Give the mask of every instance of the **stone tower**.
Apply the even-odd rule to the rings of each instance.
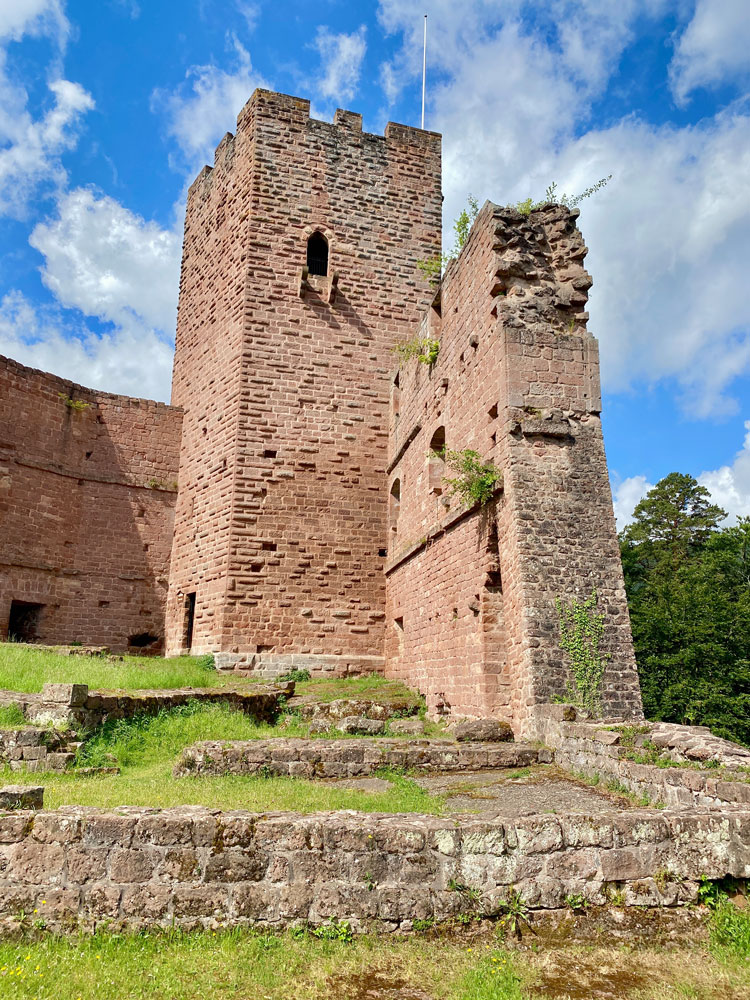
[[[384,667],[388,416],[392,347],[417,321],[432,295],[416,264],[439,253],[441,228],[440,136],[390,123],[381,137],[362,132],[362,116],[338,110],[333,124],[309,119],[309,101],[258,90],[239,115],[236,135],[227,134],[216,150],[214,167],[205,167],[190,189],[187,202],[172,401],[185,411],[167,616],[167,650],[217,651],[220,665],[242,664],[274,674],[295,666],[340,673]]]

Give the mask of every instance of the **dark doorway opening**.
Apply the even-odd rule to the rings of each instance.
[[[193,592],[186,595],[185,602],[185,631],[184,646],[189,651],[192,647],[194,624],[196,601],[196,593]]]
[[[8,627],[8,638],[20,642],[35,642],[39,637],[39,629],[44,608],[43,604],[20,601],[12,601],[10,611]]]

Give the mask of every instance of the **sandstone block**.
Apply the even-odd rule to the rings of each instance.
[[[42,691],[42,700],[47,703],[54,703],[73,708],[84,706],[88,695],[88,685],[82,684],[44,683]]]
[[[44,790],[43,786],[34,786],[13,785],[0,788],[0,810],[7,809],[27,809],[38,810],[43,808],[43,800]],[[0,842],[4,842],[2,833],[0,829]]]
[[[490,718],[466,720],[457,724],[453,729],[453,734],[458,741],[465,742],[471,741],[496,742],[514,740],[513,731],[511,726],[506,722]]]
[[[395,719],[390,722],[389,729],[392,734],[405,735],[423,735],[425,730],[425,726],[422,720],[415,718],[407,718],[405,719]]]
[[[385,723],[380,720],[369,719],[363,716],[350,716],[343,719],[337,724],[337,728],[346,733],[360,735],[380,735],[384,733],[385,729]]]

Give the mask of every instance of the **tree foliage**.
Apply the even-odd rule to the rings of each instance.
[[[709,726],[717,734],[750,745],[750,518],[741,518],[735,526],[720,528],[726,512],[710,502],[709,493],[690,476],[671,472],[635,508],[634,521],[620,535],[622,557],[645,711],[648,718]]]

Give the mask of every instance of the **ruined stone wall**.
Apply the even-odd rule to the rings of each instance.
[[[130,637],[148,634],[158,638],[148,649],[161,649],[176,490],[181,411],[155,402],[94,391],[2,357],[0,367],[0,637],[7,637],[13,602],[43,606],[31,626],[36,640],[54,643],[78,642],[105,645],[116,651],[128,650]]]
[[[608,726],[588,721],[577,721],[575,708],[558,704],[546,706],[540,713],[539,734],[554,751],[555,762],[566,769],[607,782],[612,781],[655,804],[674,809],[712,808],[722,810],[736,808],[750,810],[750,750],[715,736],[706,727],[677,725],[668,723],[646,723],[638,727]]]
[[[639,717],[642,712],[601,430],[597,344],[586,328],[585,306],[590,280],[581,263],[586,251],[572,212],[554,205],[526,216],[486,203],[458,260],[449,266],[441,286],[439,308],[428,315],[420,329],[440,339],[440,355],[432,367],[412,361],[402,369],[393,390],[390,455],[391,529],[388,587],[387,671],[424,691],[432,711],[499,715],[511,721],[518,732],[534,732],[536,707],[565,692],[568,676],[561,652],[555,599],[582,599],[596,589],[607,624],[606,651],[611,655],[602,699],[607,713]],[[502,488],[486,507],[467,510],[445,496],[442,471],[429,451],[441,427],[448,450],[473,449],[502,472]]]
[[[636,810],[593,817],[540,815],[501,821],[451,817],[393,816],[344,813],[259,815],[187,807],[163,810],[124,807],[111,812],[69,807],[52,812],[0,814],[0,928],[17,932],[19,912],[37,913],[49,929],[68,931],[106,921],[111,931],[120,927],[248,925],[282,927],[295,923],[348,920],[355,929],[411,930],[414,920],[442,920],[467,912],[496,913],[513,888],[531,910],[563,907],[567,896],[581,894],[590,904],[606,904],[615,890],[625,906],[675,906],[695,901],[701,878],[750,877],[750,813],[678,813]],[[473,904],[454,884],[467,885],[479,899]]]
[[[496,504],[465,511],[457,498],[449,498],[443,476],[452,474],[431,451],[432,443],[443,439],[448,450],[475,449],[485,460],[495,459],[499,384],[499,361],[490,285],[493,254],[492,208],[486,205],[459,260],[448,267],[438,298],[415,335],[440,341],[440,353],[434,366],[413,359],[402,365],[392,389],[389,479],[389,557],[386,569],[388,594],[386,646],[387,672],[424,692],[430,711],[452,710],[458,714],[510,718],[510,701],[504,669],[502,594],[490,574],[497,569]]]
[[[384,137],[363,133],[361,116],[340,110],[331,124],[310,119],[308,101],[258,90],[238,117],[237,132],[220,145],[212,172],[205,171],[191,188],[187,213],[173,399],[186,409],[170,604],[170,650],[183,648],[184,594],[197,593],[193,649],[222,651],[222,664],[238,661],[271,674],[296,665],[342,672],[382,668],[386,518],[385,477],[389,376],[392,344],[416,321],[430,294],[416,261],[433,256],[441,245],[440,137],[389,123]],[[301,281],[309,237],[317,229],[329,243],[328,276]]]

